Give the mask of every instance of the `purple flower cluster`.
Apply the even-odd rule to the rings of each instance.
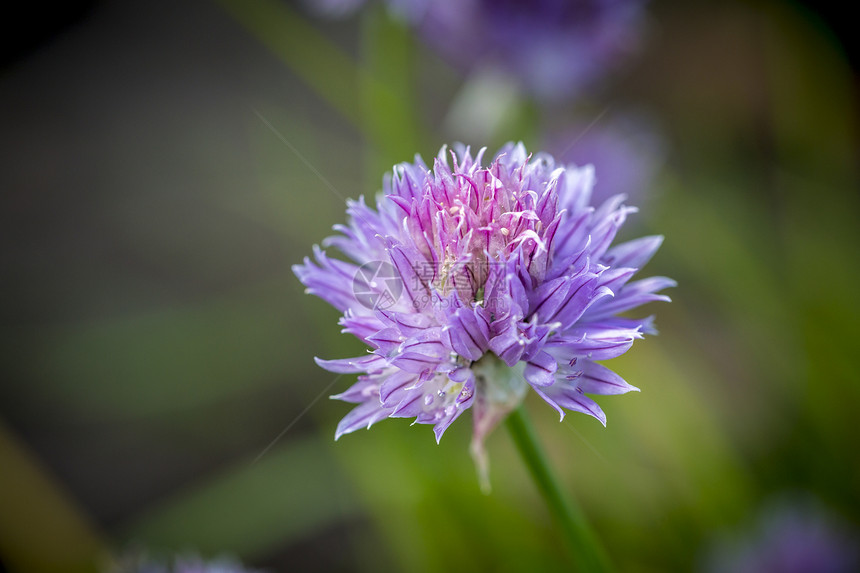
[[[593,168],[557,165],[551,155],[528,155],[522,144],[507,144],[487,166],[483,165],[484,149],[473,157],[468,148],[457,146],[453,153],[443,146],[431,169],[420,159],[394,167],[373,209],[362,200],[348,203],[349,224],[334,227],[340,234],[326,239],[324,246],[336,247],[353,262],[331,258],[315,247],[315,262],[307,258],[293,270],[310,293],[318,295],[344,313],[340,325],[372,348],[364,357],[316,361],[332,373],[360,373],[356,384],[335,398],[358,404],[338,425],[335,438],[389,417],[414,418],[416,423],[433,424],[437,440],[457,417],[472,407],[474,431],[473,450],[480,458],[484,436],[521,400],[529,386],[564,417],[566,409],[589,414],[605,424],[605,413],[587,394],[620,394],[636,389],[599,362],[625,353],[637,338],[654,331],[651,318],[622,318],[617,315],[651,301],[670,300],[657,292],[676,283],[665,277],[630,280],[658,249],[663,237],[651,236],[610,246],[627,216],[636,210],[623,204],[624,196],[614,196],[596,208],[589,205],[595,178]]]

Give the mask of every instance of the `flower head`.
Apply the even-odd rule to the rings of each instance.
[[[483,439],[531,388],[564,417],[566,409],[591,415],[605,425],[605,413],[587,394],[620,394],[636,389],[598,362],[624,354],[638,337],[654,332],[651,319],[622,318],[616,315],[648,302],[669,299],[657,292],[676,283],[666,277],[630,280],[658,249],[663,237],[646,237],[610,247],[617,232],[634,208],[623,205],[624,196],[614,196],[595,208],[589,204],[595,177],[592,167],[559,166],[546,154],[528,155],[522,144],[507,144],[486,167],[483,149],[475,156],[460,145],[451,154],[444,146],[430,169],[421,159],[398,165],[386,178],[374,210],[362,198],[348,205],[349,224],[334,227],[340,234],[326,239],[324,246],[337,248],[353,261],[334,260],[315,247],[315,262],[307,258],[293,269],[310,293],[318,295],[344,313],[340,325],[371,347],[367,356],[316,362],[331,372],[359,374],[357,383],[334,398],[358,404],[338,425],[335,438],[389,417],[414,418],[416,423],[433,424],[437,440],[465,410],[473,408],[473,454],[483,463]]]

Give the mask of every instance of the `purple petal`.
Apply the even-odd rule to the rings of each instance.
[[[423,408],[424,390],[422,386],[415,386],[417,387],[407,389],[402,399],[390,415],[392,417],[396,417],[400,418],[405,417],[409,418],[419,416],[422,412]]]
[[[603,286],[609,289],[614,293],[619,293],[627,282],[638,270],[634,268],[620,267],[618,268],[610,268],[601,273],[598,285]],[[607,298],[604,303],[608,301]]]
[[[567,300],[569,292],[576,282],[565,276],[543,283],[534,291],[530,297],[530,315],[536,315],[541,322],[549,322],[561,306]]]
[[[527,382],[534,386],[540,386],[544,387],[549,386],[555,382],[554,374],[558,368],[558,364],[553,356],[543,351],[526,363],[523,375]]]
[[[376,316],[358,316],[353,313],[351,309],[348,309],[345,315],[339,320],[339,324],[344,327],[342,332],[354,335],[366,343],[368,338],[386,327]]]
[[[639,269],[645,266],[662,244],[664,237],[659,235],[655,235],[641,238],[623,243],[609,249],[601,259],[602,263],[616,267],[631,267]]]
[[[359,306],[355,298],[352,287],[352,283],[355,273],[358,269],[357,266],[327,258],[321,250],[315,247],[316,265],[306,257],[303,265],[294,265],[292,269],[301,282],[306,286],[306,292],[318,296],[331,304],[340,311]]]
[[[664,277],[651,277],[627,284],[612,300],[604,299],[588,310],[586,320],[595,320],[599,318],[610,316],[629,310],[650,302],[660,301],[671,302],[670,297],[655,293],[660,290],[673,287],[677,284],[674,280]]]
[[[429,371],[435,371],[439,365],[439,358],[413,352],[406,352],[391,359],[391,365],[411,373],[420,374]]]
[[[460,308],[455,313],[456,320],[459,325],[469,336],[475,345],[480,348],[485,349],[488,342],[489,332],[489,325],[482,314],[484,310],[479,307],[475,307],[471,309]]]
[[[520,332],[516,321],[512,319],[508,319],[498,323],[502,326],[498,334],[489,340],[489,346],[490,349],[509,366],[514,366],[520,359],[524,351],[525,341]]]
[[[592,360],[605,360],[617,357],[625,353],[632,345],[635,339],[642,338],[642,334],[637,330],[627,329],[604,329],[592,328],[590,324],[586,333],[586,327],[579,327],[564,336],[555,337],[549,341],[548,345],[557,351],[552,353],[561,360],[569,360],[575,357],[582,357]]]
[[[416,271],[413,265],[418,263],[421,258],[415,253],[408,255],[401,246],[395,245],[389,249],[389,255],[392,263],[399,274],[403,284],[404,289],[408,295],[413,307],[417,310],[422,309],[428,305],[432,297],[429,290],[422,277]]]
[[[353,432],[364,427],[369,428],[378,421],[390,416],[393,410],[392,408],[385,408],[376,400],[369,400],[350,411],[338,424],[335,435],[335,440],[338,440],[342,435]]]
[[[582,394],[582,393],[575,385],[559,382],[548,388],[542,388],[534,387],[535,391],[560,414],[560,420],[563,420],[565,415],[564,409],[580,412],[592,416],[606,426],[606,418],[605,414],[597,403]]]
[[[329,360],[325,360],[315,357],[314,360],[319,366],[331,372],[342,373],[354,373],[378,371],[386,366],[386,361],[381,357],[374,355],[367,355],[353,358]]]
[[[453,352],[460,356],[472,361],[477,360],[483,355],[484,351],[464,328],[460,327],[452,326],[445,331],[445,335]]]
[[[428,315],[418,313],[394,312],[387,310],[381,310],[377,312],[392,324],[396,325],[402,334],[407,337],[411,337],[419,334],[428,328],[437,326]]]
[[[418,382],[418,376],[412,373],[402,371],[398,371],[389,376],[379,387],[379,397],[383,406],[388,407],[396,407],[403,399],[407,390]]]
[[[451,424],[464,412],[471,407],[474,396],[467,401],[458,406],[454,406],[450,413],[448,413],[438,422],[434,425],[434,432],[437,443],[439,443],[444,433]]]
[[[604,366],[590,361],[584,361],[582,367],[582,374],[576,380],[577,385],[584,393],[606,395],[610,395],[623,394],[632,391],[639,391],[639,389],[629,384],[617,374]]]
[[[585,311],[592,305],[601,299],[613,295],[612,291],[603,286],[595,288],[597,283],[596,277],[588,275],[575,278],[563,304],[551,319],[561,323],[561,329],[564,330],[578,321]]]
[[[399,347],[405,338],[401,334],[397,328],[385,328],[372,335],[367,338],[367,342],[377,349],[376,353],[381,356],[391,356]]]
[[[590,234],[592,239],[591,254],[594,259],[598,259],[602,257],[616,235],[618,231],[625,221],[627,214],[637,211],[631,207],[621,207],[609,214],[600,221],[600,213],[595,213],[595,217],[599,222],[592,229]],[[608,199],[607,202],[601,209],[609,205],[614,208],[615,202],[622,200],[624,196]]]
[[[397,354],[419,354],[435,360],[437,362],[448,356],[450,351],[443,342],[443,328],[434,326],[417,332],[416,334],[403,340],[399,346]]]
[[[343,393],[330,396],[329,398],[354,403],[362,403],[378,397],[379,393],[379,386],[378,381],[375,377],[365,376],[360,376],[358,381]]]

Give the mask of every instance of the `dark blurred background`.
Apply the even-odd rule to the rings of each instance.
[[[219,2],[76,2],[18,7],[5,18],[0,90],[0,235],[0,337],[0,571],[86,570],[89,557],[130,552],[226,554],[274,571],[566,569],[550,519],[502,429],[489,441],[494,494],[481,496],[468,453],[469,422],[455,424],[438,447],[428,428],[393,419],[334,443],[334,426],[349,406],[326,399],[350,383],[317,368],[311,357],[361,354],[361,344],[338,333],[336,311],[304,292],[290,270],[345,217],[343,199],[378,191],[384,169],[457,139],[480,145],[445,118],[466,79],[396,24],[360,15],[343,20],[317,20],[294,4]],[[639,344],[615,366],[642,394],[602,400],[609,426],[571,414],[561,426],[544,403],[528,401],[539,431],[569,488],[580,498],[621,571],[705,570],[721,543],[751,530],[770,500],[813,500],[839,529],[855,531],[860,513],[860,478],[854,424],[860,391],[854,359],[858,344],[857,42],[846,5],[835,3],[654,1],[643,51],[596,100],[590,118],[631,106],[659,125],[662,163],[631,233],[664,233],[667,242],[648,269],[679,280],[672,304],[653,308],[662,334]],[[401,111],[422,126],[420,134],[380,119],[361,94],[324,92],[350,61],[363,62],[372,80],[415,96]],[[541,141],[529,106],[514,106],[513,119],[487,135],[490,147],[523,138],[531,150]],[[375,25],[380,39],[408,55],[409,88],[382,68],[366,35]]]

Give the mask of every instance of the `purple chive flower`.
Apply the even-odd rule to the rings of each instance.
[[[591,415],[605,425],[604,411],[586,394],[622,394],[636,389],[599,362],[625,353],[636,340],[653,331],[652,319],[617,316],[650,301],[670,300],[657,292],[676,283],[662,276],[630,281],[636,272],[651,258],[663,240],[657,235],[610,246],[632,208],[623,204],[624,196],[614,196],[595,208],[589,204],[595,175],[592,168],[557,165],[549,154],[528,155],[522,144],[507,144],[487,166],[483,165],[484,149],[475,156],[459,144],[450,155],[444,146],[430,169],[421,159],[398,165],[386,178],[374,210],[361,198],[348,204],[349,224],[334,226],[340,234],[326,239],[322,245],[339,249],[351,262],[334,259],[315,246],[315,262],[307,258],[293,270],[310,293],[318,295],[344,313],[339,323],[371,348],[366,356],[316,362],[330,372],[359,374],[357,383],[334,398],[358,404],[338,425],[335,438],[389,417],[414,418],[415,423],[433,424],[436,440],[467,408],[473,411],[473,452],[481,468],[486,468],[482,440],[519,403],[529,386],[563,417],[566,409]]]

